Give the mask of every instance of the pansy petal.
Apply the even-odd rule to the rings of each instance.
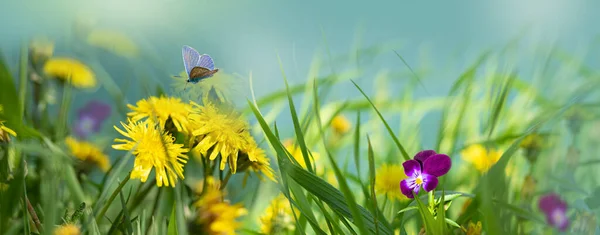
[[[421,171],[421,166],[418,161],[414,160],[408,160],[403,163],[404,170],[405,174],[409,177],[412,177],[420,173]]]
[[[450,170],[451,166],[451,160],[447,155],[443,154],[436,154],[426,159],[423,163],[423,172],[437,177],[443,176],[445,174]]]
[[[433,150],[425,150],[418,153],[414,156],[414,159],[422,163],[428,158],[436,154],[437,153]]]
[[[408,179],[405,179],[400,182],[400,189],[403,195],[404,194],[406,197],[410,198],[414,198],[412,193],[413,191],[413,190],[409,185]]]
[[[553,212],[556,208],[560,206],[564,206],[565,205],[561,205],[561,202],[557,194],[552,193],[552,194],[545,195],[541,197],[538,203],[540,210],[544,211],[546,213],[544,214],[549,214]]]
[[[435,176],[427,174],[422,174],[423,182],[423,188],[428,192],[436,188],[438,184],[438,180]]]

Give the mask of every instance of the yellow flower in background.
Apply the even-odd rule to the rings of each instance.
[[[380,194],[386,194],[390,198],[401,200],[407,200],[408,198],[401,193],[400,186],[400,182],[407,177],[403,169],[400,165],[392,164],[384,164],[376,170],[375,183],[375,191]]]
[[[5,183],[0,182],[0,192],[2,192],[6,191],[9,187],[9,185]]]
[[[479,144],[475,144],[470,146],[467,148],[461,151],[462,159],[474,165],[477,170],[482,173],[486,172],[501,158],[502,152],[498,150],[490,149],[489,151],[484,146]]]
[[[249,169],[254,172],[260,172],[272,181],[277,182],[275,178],[274,172],[270,165],[270,162],[266,155],[264,150],[258,147],[253,139],[245,151],[248,157],[249,163]],[[247,177],[249,174],[249,170],[245,176]],[[263,178],[259,175],[258,175],[261,179]]]
[[[16,132],[9,128],[4,125],[4,121],[0,121],[0,142],[7,142],[10,140],[10,136],[16,137],[17,136]]]
[[[243,224],[237,221],[238,218],[248,213],[246,209],[240,204],[231,205],[228,201],[223,201],[224,193],[214,187],[207,187],[206,191],[200,199],[193,204],[197,209],[198,214],[197,215],[196,221],[200,226],[203,234],[225,235],[225,234],[229,235],[236,234],[235,231]],[[217,181],[212,180],[213,184]]]
[[[351,124],[350,122],[345,116],[341,115],[337,115],[332,119],[331,126],[335,134],[342,135],[346,134],[351,128]]]
[[[192,111],[192,106],[183,102],[179,98],[160,96],[162,97],[156,97],[152,96],[147,99],[142,99],[137,102],[135,106],[130,104],[127,105],[132,111],[127,114],[134,123],[141,120],[147,120],[154,121],[156,118],[162,128],[166,128],[165,124],[170,117],[175,127],[179,131],[183,131],[184,133],[188,133],[188,116]]]
[[[338,181],[334,171],[332,170],[330,170],[325,173],[325,180],[334,187],[337,188],[339,187]]]
[[[466,230],[466,235],[481,235],[482,233],[482,224],[479,220],[475,225],[474,223],[470,221],[468,225],[467,232]]]
[[[264,234],[287,234],[295,229],[295,220],[292,213],[293,213],[291,206],[288,199],[284,195],[280,193],[276,198],[272,200],[270,204],[259,218],[260,224],[260,232]]]
[[[541,147],[543,139],[542,138],[539,134],[531,134],[529,135],[528,135],[521,141],[520,146],[521,148],[528,149],[537,149]]]
[[[152,169],[155,168],[156,180],[157,187],[162,187],[162,185],[174,187],[178,178],[184,179],[183,171],[183,167],[188,158],[185,153],[189,151],[180,144],[174,144],[175,138],[163,130],[157,130],[156,127],[149,122],[133,122],[129,119],[127,124],[120,122],[124,129],[124,131],[114,126],[117,131],[129,139],[118,139],[113,140],[118,143],[111,146],[118,150],[132,151],[135,157],[134,166],[130,176],[133,179],[139,178],[142,183],[146,181]]]
[[[10,140],[10,136],[16,137],[17,136],[16,132],[9,128],[4,125],[4,121],[0,120],[0,142],[7,142]],[[0,105],[0,114],[3,113],[3,107],[4,106]]]
[[[307,169],[307,167],[300,147],[298,146],[293,144],[292,140],[285,140],[283,144],[286,149],[303,168]],[[318,161],[320,158],[320,153],[311,152],[308,154],[313,156],[312,157],[311,161]],[[319,166],[316,167],[319,168]],[[316,170],[319,171],[319,169]]]
[[[87,36],[87,43],[94,46],[104,49],[118,55],[125,57],[134,57],[138,56],[140,51],[137,45],[126,35],[120,32],[112,30],[100,29],[95,29],[90,32]]]
[[[55,229],[53,233],[55,235],[77,235],[81,234],[79,227],[73,224],[64,224],[66,225],[62,225]]]
[[[96,86],[96,81],[95,76],[91,69],[81,62],[77,60],[69,58],[61,57],[55,57],[49,59],[45,64],[43,69],[45,73],[51,76],[62,80],[72,85],[77,88],[91,88]]]
[[[192,150],[206,158],[212,148],[212,151],[208,157],[211,161],[216,159],[220,153],[221,160],[219,169],[223,171],[227,162],[232,172],[236,174],[238,157],[246,148],[247,144],[251,141],[252,137],[248,134],[249,126],[247,122],[240,117],[240,115],[234,112],[224,112],[211,103],[206,103],[203,105],[192,103],[197,112],[190,115],[189,118],[190,123],[189,128],[196,139],[199,143]]]
[[[31,58],[34,63],[36,63],[44,61],[52,56],[54,51],[54,43],[50,40],[49,39],[44,37],[40,37],[35,39],[30,43],[29,48]]]
[[[82,141],[78,141],[72,137],[67,137],[65,142],[73,156],[77,158],[82,161],[91,163],[98,166],[102,171],[106,172],[110,169],[110,165],[108,156],[103,153],[99,148],[88,142]]]

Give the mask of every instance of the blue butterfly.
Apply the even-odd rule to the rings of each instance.
[[[209,78],[220,70],[214,68],[214,63],[212,59],[209,55],[205,54],[200,55],[196,50],[191,47],[184,45],[182,51],[183,60],[186,72],[188,76],[187,82],[195,84],[199,82],[204,79]]]

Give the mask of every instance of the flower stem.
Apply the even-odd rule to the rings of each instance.
[[[108,200],[105,204],[100,213],[96,217],[96,221],[100,221],[104,216],[111,204],[130,178],[130,174],[127,174],[127,176],[125,178],[118,186],[113,192]]]
[[[232,175],[231,171],[229,171],[226,176],[224,180],[222,182],[220,188],[220,190],[223,190],[226,186]]]

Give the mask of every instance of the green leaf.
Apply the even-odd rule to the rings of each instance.
[[[410,211],[415,210],[419,208],[418,206],[410,206],[408,207],[407,207],[399,211],[398,214],[408,211]]]
[[[413,193],[416,202],[418,206],[419,211],[425,227],[426,233],[431,234],[444,234],[439,231],[439,230],[435,220],[428,207],[420,200],[418,196]]]
[[[363,95],[369,102],[376,112],[382,121],[396,145],[401,152],[405,160],[410,160],[411,158],[408,154],[405,149],[397,138],[393,132],[391,128],[385,120],[384,118],[375,105],[361,88],[353,81],[352,82],[355,86]]]

